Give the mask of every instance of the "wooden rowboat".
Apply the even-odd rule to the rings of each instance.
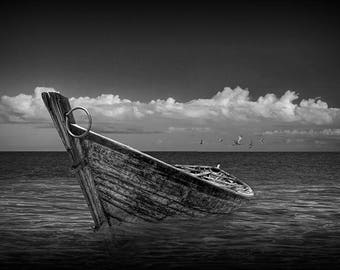
[[[137,223],[141,221],[156,222],[171,216],[198,216],[228,213],[255,195],[252,190],[247,184],[217,167],[188,165],[171,165],[123,144],[89,130],[92,122],[89,114],[90,125],[87,129],[83,128],[76,124],[72,113],[75,109],[79,108],[87,112],[84,108],[79,107],[72,109],[67,98],[55,92],[44,92],[42,97],[65,147],[70,156],[72,163],[72,168],[77,176],[83,193],[97,229],[104,225],[112,225],[118,222],[131,223]]]

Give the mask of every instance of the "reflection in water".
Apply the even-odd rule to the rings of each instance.
[[[334,153],[151,153],[159,158],[171,163],[192,163],[212,165],[220,163],[221,167],[243,179],[254,188],[257,198],[241,208],[233,214],[193,219],[173,218],[158,224],[141,224],[120,230],[114,230],[115,239],[108,239],[103,232],[94,233],[91,228],[93,223],[77,182],[70,174],[68,168],[68,159],[64,153],[0,153],[0,260],[2,268],[16,266],[30,268],[55,266],[62,267],[108,269],[114,266],[162,267],[173,268],[191,266],[222,268],[234,267],[241,268],[275,267],[280,269],[299,268],[319,268],[340,263],[340,183],[338,182],[340,154]]]

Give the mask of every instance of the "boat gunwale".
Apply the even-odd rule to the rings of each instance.
[[[197,183],[197,187],[203,187],[205,186],[221,194],[222,196],[215,196],[218,194],[210,194],[223,200],[223,196],[227,192],[231,193],[234,195],[247,199],[254,197],[254,193],[250,186],[239,179],[237,180],[241,182],[249,187],[252,193],[243,193],[237,192],[228,188],[229,187],[224,187],[218,186],[208,181],[204,180],[178,168],[175,167],[175,166],[165,162],[145,153],[138,150],[134,148],[119,142],[100,134],[90,130],[86,136],[79,140],[91,140],[101,145],[109,148],[114,145],[138,155],[146,158],[147,159],[151,160],[157,164],[157,162],[168,168],[174,171],[179,174],[185,175],[187,177],[191,178],[196,185]],[[70,127],[72,131],[80,134],[86,131],[86,129],[76,124],[71,123]],[[101,142],[109,143],[111,145],[105,145]],[[186,181],[181,183],[186,183],[190,184],[191,183]],[[211,166],[205,166],[208,167],[213,167]]]

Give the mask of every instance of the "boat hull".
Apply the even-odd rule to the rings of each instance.
[[[136,152],[92,132],[82,141],[82,146],[86,153],[89,168],[105,213],[109,219],[114,221],[135,222],[143,221],[156,222],[173,215],[200,216],[210,214],[223,214],[228,213],[240,205],[246,198],[232,192],[228,192],[196,178],[169,165],[140,152]],[[73,132],[81,134],[83,130],[76,126],[72,126]]]
[[[65,115],[70,109],[68,99],[56,93],[43,93],[43,98],[61,138],[72,160],[74,169],[97,228],[101,226],[106,222],[110,225],[118,222],[137,223],[142,221],[151,222],[156,222],[171,216],[197,216],[223,214],[228,213],[250,198],[231,190],[224,189],[196,177],[173,166],[130,147],[91,131],[85,137],[76,138],[68,133],[65,125],[69,125],[71,132],[77,136],[87,131],[76,124],[72,115],[69,116],[69,124],[65,120]]]

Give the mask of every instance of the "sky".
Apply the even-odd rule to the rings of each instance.
[[[49,3],[36,1],[29,3],[6,1],[0,3],[0,151],[36,151],[64,150],[39,95],[44,91],[57,91],[70,98],[71,106],[83,106],[88,108],[94,120],[93,130],[144,151],[340,151],[340,61],[338,49],[340,44],[339,21],[337,5],[311,1],[296,3],[284,1],[251,3],[246,1],[230,4],[185,4],[167,3],[119,4],[96,1],[92,3],[62,2]],[[241,145],[233,147],[232,143],[241,134],[243,138]],[[80,113],[77,117],[80,124],[86,126],[86,118]]]

